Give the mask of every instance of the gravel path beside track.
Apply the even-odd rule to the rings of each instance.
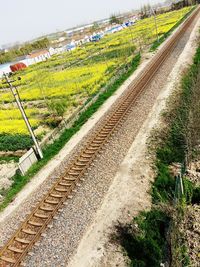
[[[107,192],[118,169],[120,164],[126,155],[138,132],[146,119],[154,104],[159,94],[166,83],[167,77],[170,73],[178,58],[187,43],[191,31],[189,30],[179,43],[170,57],[161,69],[152,83],[148,87],[146,91],[137,100],[127,120],[119,131],[115,135],[105,148],[104,152],[100,155],[94,166],[89,172],[82,185],[68,202],[59,215],[59,219],[54,221],[51,228],[46,231],[46,236],[43,237],[39,243],[39,246],[33,249],[33,255],[27,257],[26,266],[65,266],[77,247],[81,239],[87,228],[87,226],[91,224],[96,212],[100,206],[104,197]],[[55,173],[49,177],[49,180],[44,183],[39,191],[32,194],[32,196],[26,201],[21,206],[9,219],[9,228],[5,224],[0,226],[1,245],[5,242],[29,212],[31,207],[46,191],[55,179],[60,173],[60,167]],[[72,158],[76,150],[81,148],[80,144],[71,155]],[[68,162],[69,156],[66,160]],[[144,190],[143,186],[141,189]]]

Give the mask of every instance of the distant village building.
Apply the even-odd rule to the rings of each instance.
[[[85,35],[84,39],[84,43],[89,42],[90,42],[90,37],[87,35]]]
[[[65,52],[66,50],[66,48],[64,47],[55,47],[54,50],[55,50],[55,54],[59,54]]]
[[[29,54],[29,56],[28,54],[26,58],[28,61],[28,65],[30,65],[40,62],[44,61],[51,57],[50,52],[47,50],[41,50],[43,51],[39,51]]]
[[[66,49],[67,51],[71,51],[75,49],[76,47],[76,46],[75,42],[71,42],[70,44],[67,44]]]
[[[124,27],[121,25],[117,25],[110,27],[106,27],[105,34],[112,34],[122,30]]]
[[[58,40],[58,42],[61,42],[66,41],[66,38],[64,37],[60,37]]]
[[[54,55],[55,53],[56,55],[56,49],[52,47],[50,47],[49,50],[50,56]]]

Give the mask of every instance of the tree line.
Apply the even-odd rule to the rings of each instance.
[[[0,64],[6,63],[14,60],[18,57],[27,55],[28,54],[35,50],[47,48],[48,47],[50,43],[47,37],[42,39],[31,43],[27,43],[20,47],[15,47],[11,49],[7,52],[0,52]]]

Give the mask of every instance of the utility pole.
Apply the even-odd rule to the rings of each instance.
[[[159,40],[158,36],[158,32],[157,21],[156,14],[153,8],[151,7],[152,12],[154,17],[155,26],[157,39],[157,43]]]
[[[139,45],[139,49],[141,55],[142,52],[142,49],[141,36],[138,36],[137,41]]]
[[[13,86],[11,81],[10,81],[8,77],[4,72],[4,76],[9,87],[16,101],[18,107],[24,120],[30,134],[34,143],[38,154],[41,160],[43,158],[43,154],[38,142],[36,139],[35,135],[31,127],[30,123],[23,107],[21,101],[17,88]]]
[[[128,26],[128,28],[130,31],[132,42],[133,45],[134,41],[134,40],[132,31],[131,26]]]
[[[128,26],[129,31],[130,31],[132,43],[133,46],[134,42],[133,34],[131,26]],[[140,48],[140,54],[141,52],[141,46]],[[140,45],[140,44],[139,43],[139,45]]]

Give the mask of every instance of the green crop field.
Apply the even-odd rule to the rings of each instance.
[[[119,75],[120,70],[124,69],[127,64],[131,62],[141,48],[145,47],[149,49],[156,39],[156,35],[154,21],[153,17],[139,21],[134,25],[117,33],[107,35],[98,42],[94,43],[88,43],[80,47],[73,51],[53,56],[44,62],[33,65],[22,71],[14,75],[13,79],[20,75],[22,81],[16,81],[15,84],[18,88],[24,107],[37,136],[41,138],[61,121],[62,118],[68,116],[73,113],[76,108],[82,105],[108,83],[112,77]],[[12,136],[20,140],[15,147],[16,150],[24,148],[23,137],[29,135],[9,89],[0,81],[0,142],[1,140],[0,150],[8,150],[8,140],[11,140]],[[160,38],[169,31],[190,11],[191,7],[188,7],[181,10],[166,13],[157,17],[158,27],[158,33]]]

